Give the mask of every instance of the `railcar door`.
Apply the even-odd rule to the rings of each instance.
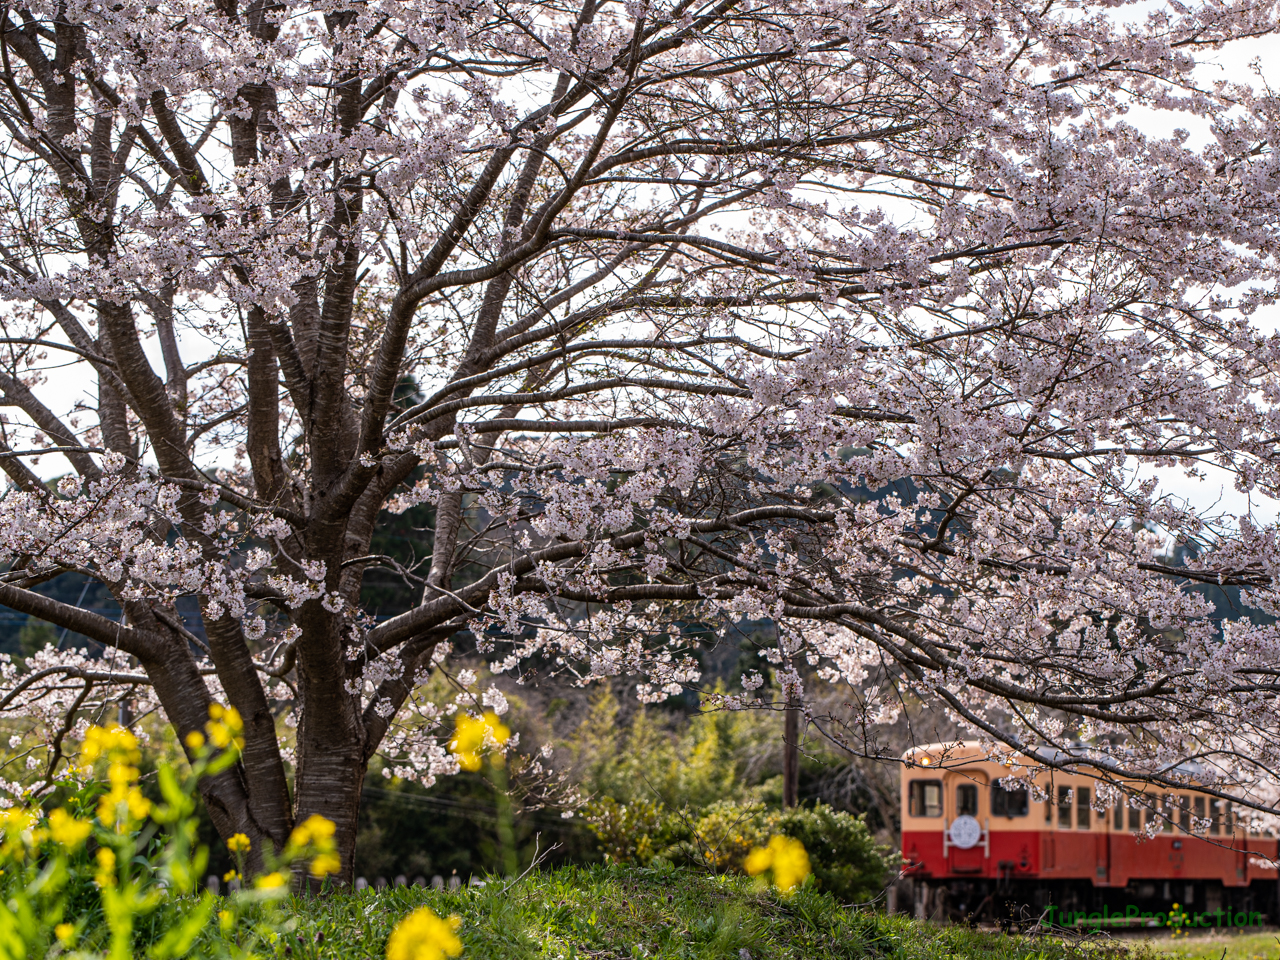
[[[1100,854],[1095,835],[1095,816],[1090,803],[1092,788],[1088,785],[1057,782],[1054,786],[1057,801],[1052,840],[1054,876],[1098,882],[1098,870],[1100,866],[1106,867],[1105,845]],[[1105,821],[1100,825],[1105,829]]]
[[[1109,813],[1105,811],[1098,814],[1096,826],[1098,830],[1095,834],[1095,845],[1096,863],[1093,881],[1096,885],[1105,886],[1110,884],[1112,839]]]
[[[945,775],[944,782],[946,817],[944,844],[948,853],[948,869],[955,874],[979,874],[985,871],[989,857],[989,787],[987,775],[979,770],[952,770]]]

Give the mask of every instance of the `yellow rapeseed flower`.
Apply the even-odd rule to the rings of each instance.
[[[194,751],[198,751],[205,745],[206,741],[204,734],[199,731],[190,731],[185,738],[185,742],[188,748]]]
[[[54,931],[55,935],[61,944],[65,947],[71,947],[73,943],[75,932],[75,928],[73,924],[64,922],[55,926]]]
[[[7,857],[17,854],[24,854],[26,844],[34,841],[31,831],[36,821],[35,814],[25,808],[15,807],[0,811],[0,831],[3,835],[3,840],[0,844],[0,855]]]
[[[254,884],[257,889],[266,890],[278,889],[287,886],[288,880],[285,875],[277,871],[257,877]]]
[[[50,813],[48,818],[50,835],[55,843],[70,850],[78,849],[89,836],[93,828],[90,822],[79,820],[73,817],[64,808],[56,808]]]
[[[98,819],[104,826],[127,829],[137,822],[146,818],[151,809],[151,803],[142,793],[136,783],[138,769],[114,762],[107,773],[112,788],[99,799]]]
[[[336,853],[326,852],[316,856],[311,863],[310,871],[313,876],[320,878],[336,873],[340,870],[341,864],[340,858]]]
[[[449,749],[456,757],[461,768],[473,772],[479,770],[481,766],[480,753],[489,741],[498,746],[504,745],[510,739],[510,730],[493,711],[486,711],[482,718],[478,719],[466,714],[460,714],[457,720],[454,737],[449,744]]]
[[[115,885],[116,857],[114,851],[108,847],[100,847],[96,853],[97,865],[97,871],[95,875],[95,883],[101,888],[109,887]]]
[[[301,848],[312,846],[332,846],[332,842],[336,829],[335,824],[323,816],[316,814],[312,814],[302,823],[296,826],[289,839],[289,845]]]
[[[334,823],[321,815],[313,814],[295,827],[290,836],[285,852],[286,859],[294,860],[311,855],[310,873],[316,877],[320,878],[339,872],[341,862],[336,850],[335,834],[336,828]]]
[[[210,719],[205,728],[209,740],[216,747],[220,749],[232,748],[240,752],[244,747],[242,718],[234,707],[224,707],[214,702],[209,708]]]
[[[425,906],[414,911],[402,920],[392,933],[387,944],[386,954],[387,960],[440,960],[461,955],[463,948],[456,932],[462,923],[456,915],[443,920]]]
[[[229,851],[233,853],[237,853],[248,852],[251,847],[251,842],[245,833],[237,833],[227,840],[226,844]]]
[[[241,875],[237,870],[233,869],[223,875],[223,881],[229,883],[234,880],[241,879]]]
[[[115,762],[121,762],[135,765],[141,761],[141,753],[137,738],[132,732],[116,724],[109,724],[104,727],[92,726],[86,731],[80,754],[81,762],[90,765],[100,758],[105,757]]]
[[[774,884],[783,892],[789,891],[807,877],[811,871],[808,854],[800,841],[776,834],[770,840],[767,847],[753,849],[745,861],[745,870],[754,877],[768,870],[772,871]]]

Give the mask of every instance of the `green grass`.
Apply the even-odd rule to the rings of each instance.
[[[1119,944],[1077,946],[1045,938],[1022,938],[953,927],[940,927],[842,908],[828,896],[804,889],[787,899],[759,889],[750,880],[670,871],[600,867],[569,867],[523,879],[505,893],[499,883],[452,893],[412,887],[291,902],[289,910],[296,925],[277,945],[278,955],[300,960],[382,958],[391,928],[412,910],[425,904],[442,916],[459,915],[466,960],[653,958],[669,960],[843,960],[1081,960],[1156,960],[1149,948],[1134,950]]]
[[[1180,960],[1280,960],[1280,941],[1275,933],[1235,933],[1211,931],[1178,938],[1161,937],[1147,942],[1156,950]]]

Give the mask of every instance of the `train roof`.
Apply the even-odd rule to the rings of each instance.
[[[1118,764],[1114,756],[1082,743],[1071,745],[1065,749],[1048,745],[1038,745],[1022,752],[1006,746],[994,746],[979,740],[956,740],[918,745],[905,751],[901,758],[905,765],[946,769],[977,762],[991,762],[1013,767],[1026,766],[1055,766],[1069,762],[1074,758],[1088,759],[1089,765],[1102,772],[1109,772],[1124,780],[1141,779]],[[1205,772],[1202,764],[1185,762],[1161,772],[1196,780],[1201,779]],[[1085,775],[1092,775],[1085,771],[1078,771]]]

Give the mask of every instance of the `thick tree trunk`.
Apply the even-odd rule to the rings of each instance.
[[[267,813],[266,824],[255,814],[252,785],[242,762],[215,776],[204,778],[199,785],[200,793],[215,828],[224,840],[237,833],[244,833],[252,841],[245,868],[257,872],[263,864],[262,851],[266,844],[279,844],[283,838],[278,835],[280,824],[287,821],[289,813],[287,801],[280,805],[280,796],[271,796],[278,808],[265,807],[260,800],[258,814]],[[173,647],[160,662],[144,662],[144,667],[153,679],[155,692],[182,743],[190,732],[202,731],[209,718],[208,710],[211,700],[207,686],[187,651]]]
[[[333,822],[341,868],[334,880],[351,883],[356,827],[366,763],[367,736],[359,706],[359,697],[348,688],[349,675],[340,631],[344,628],[340,617],[325,610],[320,600],[310,600],[301,607],[294,620],[304,631],[298,642],[297,670],[300,705],[295,753],[294,822],[299,823],[316,814]],[[339,583],[338,562],[329,563],[326,586],[335,591]],[[342,524],[329,527],[324,545],[341,544]]]
[[[354,879],[353,863],[362,789],[367,766],[360,749],[332,748],[317,743],[318,749],[308,750],[304,759],[300,745],[295,787],[296,803],[296,822],[301,823],[313,815],[321,815],[335,824],[335,840],[341,863],[340,871],[329,880],[350,886]],[[306,880],[312,890],[319,888],[320,882],[313,877]]]

